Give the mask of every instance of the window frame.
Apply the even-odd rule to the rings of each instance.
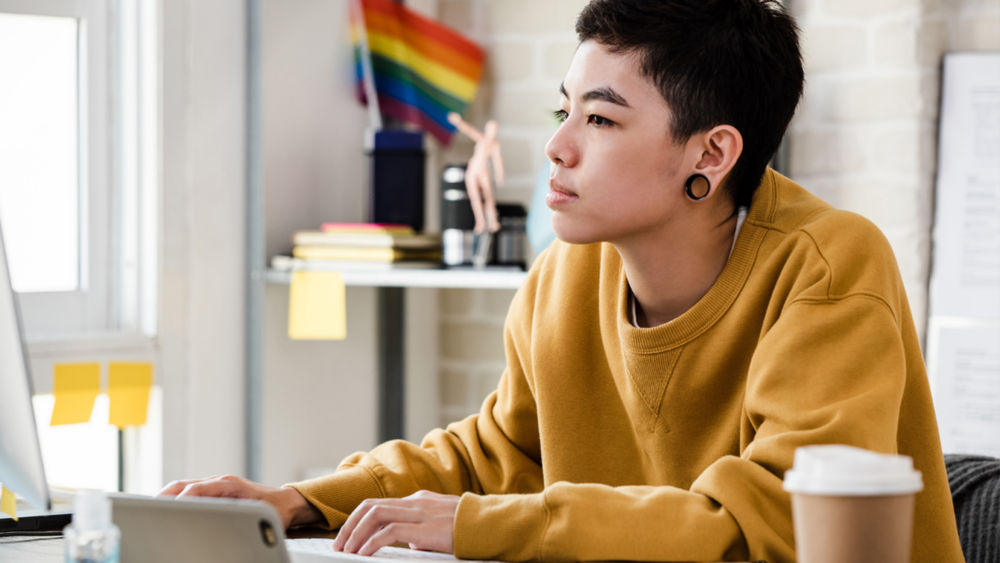
[[[110,109],[112,75],[109,62],[110,29],[108,0],[0,0],[0,12],[12,14],[74,18],[79,21],[77,42],[78,64],[78,179],[80,240],[79,251],[79,286],[76,291],[19,293],[25,337],[29,342],[50,338],[55,335],[70,335],[113,329],[112,295],[115,277],[111,272],[111,226],[113,222],[111,198],[114,189],[111,173],[112,125]]]
[[[121,433],[121,468],[125,491],[152,492],[159,486],[162,474],[162,368],[158,328],[160,208],[161,83],[160,36],[161,1],[157,0],[0,0],[0,13],[77,18],[80,22],[78,36],[79,99],[80,287],[78,291],[21,293],[18,298],[34,394],[52,393],[53,365],[68,362],[98,362],[105,366],[112,361],[150,362],[154,367],[154,387],[146,426],[126,429]]]

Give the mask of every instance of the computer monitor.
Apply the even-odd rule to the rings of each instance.
[[[0,231],[0,483],[36,508],[47,512],[51,510],[51,499],[45,475],[32,399],[32,384],[22,334],[18,304],[12,287],[3,239]]]

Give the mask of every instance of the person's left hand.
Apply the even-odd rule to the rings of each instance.
[[[333,544],[334,550],[370,556],[382,547],[398,542],[407,542],[412,549],[427,550],[448,553],[453,553],[453,528],[460,497],[440,494],[428,491],[420,491],[404,498],[388,499],[366,499],[354,510],[341,528]]]

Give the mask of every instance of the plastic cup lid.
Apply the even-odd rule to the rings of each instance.
[[[872,496],[876,495],[916,493],[923,489],[921,473],[913,468],[912,458],[901,455],[882,454],[859,448],[843,445],[818,445],[798,448],[795,453],[794,467],[785,473],[784,488],[788,492],[823,495]]]

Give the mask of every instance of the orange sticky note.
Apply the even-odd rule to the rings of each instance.
[[[0,511],[10,516],[14,521],[18,521],[17,512],[16,497],[12,492],[5,487],[2,487],[2,493],[0,493]]]
[[[289,299],[288,336],[292,339],[337,340],[346,339],[346,289],[340,272],[314,271],[299,271],[292,272]]]
[[[89,421],[92,413],[94,402],[100,390],[100,364],[94,363],[86,364],[58,364],[54,366],[53,392],[55,399],[50,425],[58,425],[84,423]]]
[[[140,426],[146,423],[150,392],[153,381],[152,365],[148,363],[109,363],[108,376],[109,422],[120,428],[128,426]]]

